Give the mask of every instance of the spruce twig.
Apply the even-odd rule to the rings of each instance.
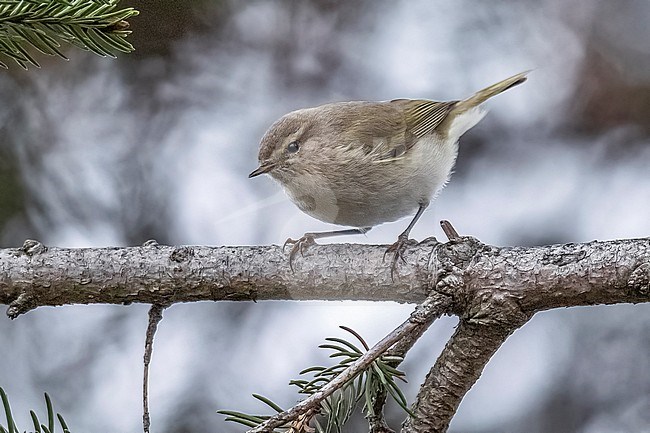
[[[115,57],[118,52],[130,53],[135,49],[125,38],[131,33],[127,19],[138,14],[138,11],[132,8],[116,9],[120,0],[0,0],[0,56],[9,58],[25,69],[30,65],[40,67],[33,54],[35,50],[43,54],[67,59],[62,49],[62,44],[68,44],[104,57]],[[8,68],[7,64],[0,59],[0,67]]]
[[[332,337],[326,338],[327,342],[318,348],[331,350],[330,358],[339,359],[338,363],[329,367],[315,366],[307,368],[300,372],[301,377],[310,374],[310,380],[304,379],[291,380],[290,384],[299,388],[299,393],[317,399],[313,404],[305,408],[293,418],[269,427],[264,427],[272,417],[268,415],[255,415],[232,411],[217,411],[227,416],[226,421],[233,421],[252,428],[254,432],[263,427],[264,431],[292,433],[310,432],[325,433],[340,433],[343,427],[361,403],[367,416],[373,415],[376,409],[372,403],[378,394],[388,393],[406,413],[412,415],[405,398],[395,381],[397,379],[404,380],[404,373],[390,366],[392,362],[398,361],[395,356],[382,356],[381,351],[363,364],[363,368],[352,374],[348,372],[350,365],[358,361],[369,351],[373,350],[357,332],[345,326],[339,327],[353,335],[362,346],[364,350],[359,349],[355,344],[342,338]],[[255,394],[253,396],[277,412],[272,418],[287,412],[268,398]],[[342,383],[325,396],[325,389],[337,381]]]
[[[71,433],[63,417],[58,413],[55,414],[51,400],[48,394],[44,394],[46,404],[47,418],[47,425],[41,423],[36,413],[32,410],[30,412],[31,419],[33,424],[35,433],[56,433],[55,415],[61,427],[61,431],[64,433]],[[0,425],[0,433],[20,433],[22,430],[17,427],[11,410],[8,397],[2,387],[0,387],[0,398],[5,414],[5,418],[7,423],[7,427]]]

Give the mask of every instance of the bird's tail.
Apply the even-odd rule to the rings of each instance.
[[[472,96],[457,103],[454,108],[453,111],[456,115],[461,114],[469,110],[478,106],[490,98],[505,91],[526,81],[527,75],[530,71],[525,71],[487,87],[477,92]]]
[[[508,89],[524,82],[529,71],[525,71],[483,89],[466,99],[456,102],[453,107],[437,129],[440,132],[444,132],[449,137],[457,139],[468,130],[473,127],[483,118],[486,113],[480,106],[483,102],[492,97],[503,92]]]

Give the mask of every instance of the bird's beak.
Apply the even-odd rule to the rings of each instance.
[[[249,178],[255,177],[262,174],[266,173],[275,168],[276,163],[267,162],[263,162],[259,167],[249,174]]]

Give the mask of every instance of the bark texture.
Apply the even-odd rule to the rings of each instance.
[[[496,247],[483,244],[473,238],[464,237],[442,244],[431,238],[409,248],[393,279],[390,274],[390,267],[383,259],[385,245],[317,245],[309,248],[303,257],[295,257],[293,272],[289,267],[287,256],[279,246],[210,247],[202,246],[162,246],[152,243],[138,247],[71,249],[46,247],[36,241],[26,241],[22,248],[0,249],[0,303],[9,305],[8,316],[14,317],[40,306],[101,303],[126,304],[134,302],[169,305],[178,302],[206,301],[307,300],[367,300],[421,303],[432,289],[455,300],[451,313],[478,319],[494,304],[519,308],[525,313],[560,307],[629,302],[647,302],[650,289],[650,239],[623,240],[537,247]]]
[[[480,376],[486,364],[492,356],[514,330],[524,323],[514,323],[509,326],[498,324],[487,325],[461,321],[457,329],[433,367],[429,372],[419,391],[412,409],[418,418],[407,418],[401,433],[445,432],[463,397]]]

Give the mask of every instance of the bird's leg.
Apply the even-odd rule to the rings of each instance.
[[[430,203],[426,202],[420,204],[415,216],[407,227],[398,237],[397,241],[388,247],[384,254],[384,260],[387,254],[392,253],[393,255],[391,266],[391,277],[392,279],[396,269],[398,260],[400,259],[404,262],[403,254],[405,249],[409,242],[409,236],[410,232]]]
[[[363,228],[358,228],[321,232],[310,232],[306,233],[299,239],[295,240],[291,238],[286,240],[283,246],[283,252],[286,247],[289,244],[293,245],[289,254],[289,265],[293,271],[292,263],[293,259],[297,252],[300,252],[302,256],[305,250],[310,246],[316,244],[315,239],[337,236],[347,235],[364,234],[368,232],[372,227],[361,227]]]

